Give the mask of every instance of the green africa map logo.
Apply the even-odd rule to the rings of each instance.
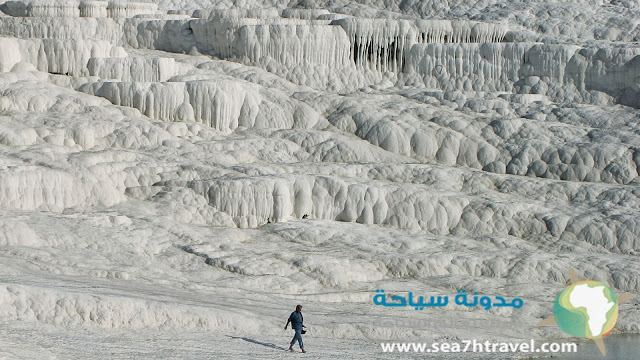
[[[595,342],[602,354],[606,354],[603,338],[613,330],[618,318],[618,305],[630,300],[636,296],[635,294],[624,295],[617,297],[612,289],[604,283],[592,280],[580,280],[571,268],[569,274],[571,285],[562,290],[555,298],[553,309],[554,316],[544,319],[536,325],[540,326],[556,324],[562,331],[572,336],[591,339]]]

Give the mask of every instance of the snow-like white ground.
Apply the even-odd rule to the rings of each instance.
[[[304,304],[307,358],[383,358],[380,341],[541,340],[575,341],[555,327],[535,327],[540,320],[551,315],[554,296],[567,285],[570,267],[582,278],[607,282],[619,295],[640,291],[640,1],[448,1],[323,1],[160,1],[156,3],[85,1],[10,1],[0,7],[0,265],[0,358],[283,358],[292,333],[282,328],[297,303]],[[375,306],[372,300],[377,288],[392,294],[455,295],[457,290],[524,300],[523,308],[469,308],[453,304],[421,311]],[[637,299],[622,305],[615,333],[640,333],[640,306]]]

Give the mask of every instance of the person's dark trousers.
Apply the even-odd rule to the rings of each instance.
[[[299,342],[299,345],[301,349],[304,349],[301,331],[303,329],[299,328],[297,329],[295,329],[295,334],[290,344],[292,346],[295,344],[296,340]]]

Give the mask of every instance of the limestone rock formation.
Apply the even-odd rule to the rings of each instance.
[[[558,329],[533,327],[542,318],[550,315],[554,295],[566,285],[571,267],[582,277],[609,283],[619,294],[640,291],[640,3],[636,1],[565,0],[398,1],[166,0],[157,1],[14,1],[0,3],[0,262],[0,358],[65,357],[246,357],[246,344],[273,351],[283,332],[279,324],[293,303],[304,303],[319,343],[333,357],[373,358],[370,344],[389,339],[548,339],[564,336]],[[522,309],[449,308],[399,311],[375,306],[370,299],[378,288],[395,294],[413,290],[428,295],[455,295],[457,289],[524,300]],[[620,318],[615,333],[638,333],[640,313],[635,299]],[[157,335],[183,344],[180,354],[152,345]],[[214,337],[217,345],[200,345]],[[390,319],[397,327],[380,326]]]

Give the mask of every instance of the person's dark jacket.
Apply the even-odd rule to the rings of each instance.
[[[300,312],[295,311],[293,312],[292,312],[288,320],[291,324],[292,328],[296,330],[301,330],[303,326],[303,320],[302,313]]]

